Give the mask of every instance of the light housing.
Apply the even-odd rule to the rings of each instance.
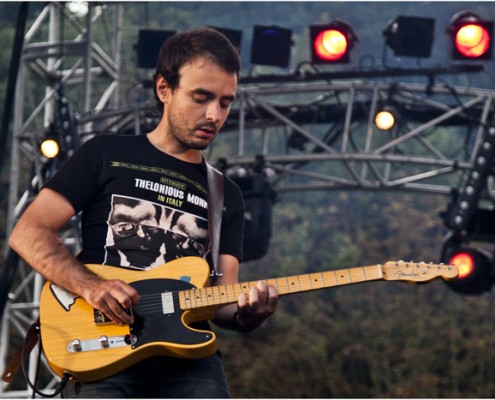
[[[138,41],[135,47],[137,54],[137,67],[139,68],[152,69],[156,67],[157,61],[161,47],[166,39],[174,35],[177,31],[163,30],[155,30],[143,29],[138,31]]]
[[[392,129],[397,124],[400,117],[398,111],[394,107],[390,106],[385,106],[378,111],[375,115],[374,121],[377,128],[383,131],[388,131]]]
[[[52,159],[57,157],[59,155],[60,151],[60,146],[58,142],[58,141],[53,138],[48,138],[43,140],[40,144],[40,150],[42,155],[48,159]]]
[[[253,36],[251,46],[251,56],[250,60],[252,64],[281,67],[286,69],[289,65],[292,43],[292,30],[274,25],[267,26],[255,25],[253,29]]]
[[[323,25],[316,25],[310,26],[310,31],[311,61],[315,64],[338,63],[350,63],[350,53],[355,44],[359,40],[353,28],[348,22],[341,20],[335,20],[329,24]]]
[[[404,16],[399,16],[389,22],[383,32],[383,35],[386,39],[386,43],[394,52],[396,56],[420,57],[425,58],[430,57],[434,38],[435,19],[431,18]]]
[[[225,28],[213,26],[208,26],[211,28],[216,30],[226,36],[235,48],[237,48],[238,52],[240,53],[241,46],[242,40],[242,31],[228,28]]]
[[[492,262],[491,258],[484,252],[479,249],[461,247],[459,248],[449,248],[446,256],[445,263],[452,264],[456,264],[459,270],[459,275],[457,278],[447,282],[448,286],[458,293],[472,295],[478,295],[490,290],[492,285],[492,280],[490,274]]]
[[[484,21],[479,16],[472,12],[468,11],[463,11],[458,13],[451,19],[447,32],[450,36],[452,51],[452,60],[491,60],[493,53],[493,21]]]
[[[458,293],[466,295],[479,295],[490,290],[493,283],[493,258],[483,249],[473,247],[459,241],[455,235],[450,234],[444,239],[441,257],[443,263],[450,265],[455,264],[459,270],[459,274],[457,278],[446,282],[447,286]]]

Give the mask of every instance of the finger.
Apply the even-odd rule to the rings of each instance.
[[[238,308],[242,309],[246,307],[248,303],[247,296],[245,293],[241,293],[239,296],[238,301]]]
[[[249,297],[249,307],[254,310],[255,310],[258,304],[259,300],[259,296],[257,288],[253,286],[253,287],[250,288]]]
[[[116,288],[114,292],[112,292],[115,298],[120,304],[123,308],[127,309],[131,309],[133,305],[139,302],[140,296],[136,290],[132,287],[124,283],[123,285]]]
[[[119,326],[122,326],[129,322],[125,321],[124,317],[119,317],[119,313],[121,309],[123,311],[122,307],[113,299],[108,303],[104,303],[99,306],[98,307],[98,311],[99,310],[114,323]],[[113,305],[108,304],[113,302]],[[117,312],[115,311],[113,310],[117,310]]]
[[[268,287],[265,281],[258,281],[257,283],[258,297],[261,302],[266,302],[268,295]]]
[[[272,313],[274,313],[278,304],[279,300],[279,295],[277,289],[273,286],[269,285],[271,286],[268,286],[268,300],[267,305],[268,310]]]

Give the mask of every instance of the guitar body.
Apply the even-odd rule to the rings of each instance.
[[[48,281],[43,288],[40,300],[40,314],[41,338],[44,352],[51,369],[58,375],[62,377],[65,372],[71,374],[75,380],[83,382],[101,379],[114,374],[148,357],[159,355],[187,358],[202,358],[213,354],[216,349],[216,338],[213,332],[194,329],[189,326],[192,322],[212,319],[214,310],[206,309],[197,312],[185,311],[180,308],[177,292],[206,286],[209,280],[209,267],[205,260],[197,257],[184,257],[150,270],[143,271],[99,265],[87,265],[87,267],[105,279],[121,279],[137,289],[141,296],[141,300],[133,309],[135,323],[131,326],[127,325],[121,327],[105,320],[104,316],[87,304],[83,298],[75,297]]]

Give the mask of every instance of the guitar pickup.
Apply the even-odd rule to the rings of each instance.
[[[101,310],[95,309],[93,309],[93,318],[95,325],[99,326],[103,326],[107,325],[114,324],[112,320],[104,314]],[[133,313],[132,309],[124,309],[124,310],[127,314],[132,316],[134,314]]]

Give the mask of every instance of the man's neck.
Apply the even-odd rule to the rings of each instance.
[[[193,163],[200,163],[203,161],[203,157],[201,151],[194,149],[183,149],[179,148],[168,142],[165,136],[161,134],[157,129],[156,129],[151,132],[147,134],[148,139],[152,145],[160,151],[166,154],[186,162]]]

